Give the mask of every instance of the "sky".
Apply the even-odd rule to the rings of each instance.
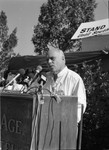
[[[43,3],[47,2],[47,0],[0,0],[0,12],[3,10],[5,13],[6,14],[8,23],[7,22],[9,29],[9,35],[17,26],[17,34],[16,34],[18,39],[18,43],[16,47],[14,48],[14,52],[17,53],[18,53],[23,56],[24,55],[35,55],[34,50],[34,46],[31,40],[32,38],[33,33],[34,25],[37,25],[38,21],[38,17],[40,13],[40,7],[41,7]],[[96,8],[94,13],[95,15],[95,20],[99,20],[108,18],[108,0],[96,0],[96,1],[98,4],[97,8]]]

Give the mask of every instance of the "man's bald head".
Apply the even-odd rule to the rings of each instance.
[[[49,49],[47,53],[47,58],[49,66],[51,70],[52,71],[56,74],[60,72],[65,66],[66,61],[65,60],[65,56],[62,50],[61,50],[57,48],[51,47],[53,46],[48,46]]]

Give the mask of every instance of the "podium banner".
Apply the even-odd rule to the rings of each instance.
[[[33,104],[32,97],[25,95],[21,94],[5,93],[1,93],[0,98],[1,116],[0,114],[1,119],[0,117],[1,124],[0,122],[1,142],[1,149],[4,150],[28,150],[30,149],[31,137],[32,118],[32,112]]]

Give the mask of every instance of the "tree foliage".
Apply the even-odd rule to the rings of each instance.
[[[101,60],[96,60],[98,61],[94,61],[90,64],[89,64],[85,62],[80,66],[76,65],[74,66],[74,70],[79,73],[82,77],[84,81],[86,89],[87,97],[87,108],[85,113],[83,117],[83,130],[82,145],[82,149],[85,150],[103,150],[107,148],[109,149],[109,145],[108,141],[109,137],[109,128],[108,130],[109,124],[109,72],[102,72],[101,64]]]
[[[0,70],[5,69],[7,66],[10,59],[12,55],[16,55],[15,54],[13,50],[13,49],[17,44],[17,39],[16,35],[17,31],[17,28],[14,29],[11,34],[8,34],[9,29],[7,23],[7,17],[5,13],[6,12],[1,11],[0,16]]]
[[[73,51],[75,46],[77,49],[80,48],[80,41],[72,41],[71,38],[81,23],[86,22],[88,22],[94,20],[94,10],[96,7],[96,5],[95,0],[48,0],[48,2],[43,4],[41,8],[40,13],[38,20],[38,24],[35,26],[34,27],[34,33],[32,39],[32,41],[35,47],[35,52],[41,54],[46,50],[46,45],[49,43],[53,45],[54,47],[58,47],[64,51],[66,50]]]

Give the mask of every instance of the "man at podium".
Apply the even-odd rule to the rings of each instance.
[[[81,107],[79,104],[77,107],[77,102],[83,105],[84,109],[83,111],[85,111],[86,107],[86,93],[84,84],[82,78],[75,72],[69,69],[66,65],[65,55],[64,55],[63,51],[57,48],[51,47],[53,46],[48,46],[47,58],[47,62],[50,69],[50,72],[47,73],[46,76],[47,79],[43,89],[45,89],[42,94],[47,94],[46,91],[52,93],[51,95],[57,96],[56,97],[56,98],[57,102],[52,100],[52,99],[47,98],[44,103],[39,105],[38,110],[41,110],[41,113],[37,113],[36,121],[34,118],[33,120],[33,124],[37,123],[36,126],[34,124],[32,135],[31,150],[55,150],[60,149],[58,150],[64,149],[62,150],[71,149],[76,149],[77,128],[77,123],[78,121],[78,124],[81,119]],[[62,96],[63,97],[62,102],[59,101],[61,101]],[[76,99],[73,97],[77,97]],[[61,102],[59,104],[56,103]],[[46,100],[49,99],[48,101]]]
[[[75,72],[69,69],[68,68],[66,65],[65,55],[64,55],[63,51],[57,48],[51,47],[53,46],[48,45],[48,49],[49,49],[47,53],[47,62],[49,66],[51,72],[47,73],[47,81],[45,85],[45,87],[56,94],[61,95],[70,96],[74,96],[78,97],[78,103],[79,104],[83,104],[84,112],[86,108],[86,93],[84,84],[82,78]],[[79,122],[81,118],[81,107],[78,106],[78,116],[77,121]]]

